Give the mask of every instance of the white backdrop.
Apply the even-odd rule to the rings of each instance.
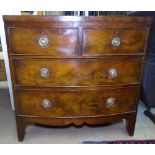
[[[4,59],[6,70],[7,79],[8,83],[10,98],[12,109],[13,111],[14,109],[14,101],[12,87],[11,78],[9,65],[8,56],[6,42],[5,34],[4,29],[4,25],[2,16],[5,15],[20,15],[20,11],[0,11],[0,34],[2,47],[4,58]]]

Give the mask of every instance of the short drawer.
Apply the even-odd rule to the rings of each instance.
[[[17,103],[19,114],[25,115],[55,117],[63,117],[86,116],[90,116],[105,115],[121,113],[133,111],[135,110],[137,103],[137,97],[139,88],[137,87],[127,87],[125,88],[105,88],[98,90],[72,90],[67,90],[63,89],[59,90],[52,90],[48,89],[41,90],[37,89],[33,90],[34,89],[28,90],[23,90],[21,89],[16,91],[16,95]]]
[[[144,53],[144,50],[147,32],[146,30],[135,30],[129,29],[131,30],[110,29],[106,29],[108,30],[102,29],[88,29],[88,28],[83,30],[83,45],[82,52],[83,50],[83,55],[91,55],[116,54],[114,55],[121,54],[133,54]]]
[[[58,55],[67,55],[65,56],[72,55],[77,55],[78,49],[78,29],[74,28],[70,28],[52,29],[34,29],[14,28],[10,28],[9,30],[10,38],[10,42],[13,55],[14,54],[37,54],[41,55],[45,54]]]
[[[118,84],[127,84],[136,83],[140,81],[142,58],[118,59],[81,59],[14,59],[14,66],[15,78],[14,80],[16,85],[37,86],[93,86],[97,85]]]

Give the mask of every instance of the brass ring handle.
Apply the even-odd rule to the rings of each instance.
[[[115,102],[115,98],[111,97],[106,100],[106,104],[110,106],[114,104]]]
[[[111,42],[112,46],[115,47],[116,47],[120,46],[121,42],[121,40],[119,36],[118,37],[118,33],[117,31],[114,37]]]
[[[108,70],[108,76],[109,78],[113,78],[118,76],[118,72],[116,68],[112,68]]]
[[[43,48],[47,46],[49,42],[49,40],[45,35],[44,37],[40,37],[38,43],[39,41],[39,45]]]
[[[46,99],[45,98],[42,102],[42,106],[47,109],[48,108],[52,107],[52,102],[50,100]]]
[[[42,68],[41,70],[40,68],[40,73],[41,77],[45,78],[49,76],[49,69],[47,68]]]

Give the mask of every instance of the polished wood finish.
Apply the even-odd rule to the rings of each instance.
[[[28,16],[12,15],[14,16],[7,15],[9,16],[5,15],[4,14],[3,18],[5,22],[11,22],[15,23],[20,22],[29,23],[42,23],[46,24],[46,22],[52,24],[54,23],[59,24],[56,22],[61,22],[61,24],[65,24],[65,22],[72,22],[74,26],[74,22],[84,22],[84,24],[88,22],[99,22],[97,23],[102,24],[106,27],[109,23],[109,26],[116,24],[119,24],[119,27],[116,28],[118,28],[127,24],[131,24],[133,28],[134,27],[138,25],[137,24],[141,27],[139,28],[147,27],[151,24],[153,19],[149,17],[146,18],[142,17],[134,17],[134,18],[130,16],[126,17],[128,16],[116,17],[118,16],[105,17],[107,16],[99,17],[95,18],[91,16],[86,17],[74,16]],[[104,22],[105,23],[100,23],[100,22]],[[95,23],[91,23],[89,24],[93,24]],[[13,23],[8,23],[11,24]],[[19,23],[21,24],[23,23]]]
[[[36,116],[32,117],[28,116],[18,115],[18,118],[23,118],[24,122],[23,123],[22,121],[23,125],[32,124],[38,124],[50,126],[65,126],[72,125],[72,124],[76,126],[81,126],[86,124],[91,125],[99,125],[106,124],[117,121],[123,119],[131,119],[130,115],[132,115],[136,113],[134,112],[127,112],[129,113],[125,113],[114,115],[99,116],[85,117],[68,117],[64,118],[58,117],[53,118],[51,117],[40,117]],[[26,129],[22,128],[22,131]],[[132,129],[133,126],[129,127]],[[127,123],[126,126],[127,128]],[[22,137],[21,134],[20,136]],[[134,128],[133,129],[134,131]]]
[[[9,29],[10,39],[12,51],[15,54],[43,54],[62,55],[78,55],[77,50],[78,52],[78,29],[73,29],[69,28],[57,29],[35,29],[15,28],[11,28]],[[48,45],[45,47],[40,46],[39,43],[39,39],[43,37],[47,37],[49,41]]]
[[[129,54],[144,53],[144,49],[146,37],[147,30],[137,30],[129,29],[125,30],[115,29],[84,29],[83,36],[83,55],[89,55],[96,54],[94,55],[111,54],[116,54],[114,55],[123,54]],[[120,39],[120,46],[116,47],[113,47],[111,41],[112,43],[112,39],[115,37],[116,33]]]
[[[16,115],[16,119],[17,129],[18,137],[18,141],[23,141],[25,133],[25,129],[26,125],[23,120],[25,119],[22,117],[18,117],[20,116]]]
[[[90,125],[94,125],[110,123],[122,119],[126,119],[126,129],[131,137],[134,133],[139,96],[140,86],[142,78],[143,66],[147,48],[148,40],[152,19],[148,17],[91,17],[39,16],[3,16],[5,27],[12,80],[15,103],[18,140],[21,141],[24,139],[25,129],[28,124],[38,124],[54,126],[65,126],[73,124],[79,126],[86,124]],[[113,39],[118,38],[115,43],[119,42],[118,46],[113,46]],[[109,76],[109,71],[116,72],[115,76]],[[43,68],[45,72],[41,72]]]
[[[31,90],[27,89],[23,90],[17,90],[17,94],[16,92],[18,103],[18,113],[22,115],[36,116],[57,117],[64,117],[85,116],[90,116],[107,115],[111,114],[124,113],[130,111],[134,111],[136,106],[136,97],[139,90],[139,88],[134,86],[135,87],[119,88],[106,88],[91,90],[86,89],[84,90],[64,90],[45,90],[39,89]],[[42,100],[47,99],[52,103],[52,106],[48,108],[44,108],[42,104]],[[109,98],[112,97],[115,99],[115,103],[112,105],[108,105],[107,103],[107,99]]]
[[[132,113],[131,116],[130,114],[128,118],[125,118],[126,122],[126,128],[130,136],[133,136],[134,135],[134,131],[136,119],[136,113]]]
[[[140,79],[141,71],[140,67],[142,62],[142,58],[140,56],[139,58],[109,59],[18,59],[14,60],[14,64],[15,68],[14,70],[15,78],[15,83],[16,85],[39,86],[92,86],[99,85],[118,84],[139,83]],[[118,73],[118,75],[117,76],[112,78],[108,76],[108,71],[112,68],[116,68]],[[43,68],[47,68],[49,71],[49,76],[47,77],[42,77],[39,71]]]

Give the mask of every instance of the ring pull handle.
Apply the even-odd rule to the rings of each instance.
[[[48,40],[47,36],[42,36],[44,37],[40,37],[38,41],[39,45],[43,48],[47,46],[49,42],[49,38]]]
[[[118,72],[116,68],[112,68],[108,70],[108,77],[110,78],[114,78],[118,76]]]
[[[46,78],[49,76],[49,69],[47,68],[42,68],[41,70],[40,68],[40,73],[41,77]]]
[[[42,106],[47,109],[51,107],[52,107],[52,102],[50,100],[46,99],[45,98],[42,102]]]
[[[107,105],[110,106],[115,104],[115,98],[113,97],[111,97],[107,99],[106,102]]]
[[[119,47],[121,43],[121,40],[118,33],[117,31],[114,37],[111,42],[112,46],[115,47]]]

